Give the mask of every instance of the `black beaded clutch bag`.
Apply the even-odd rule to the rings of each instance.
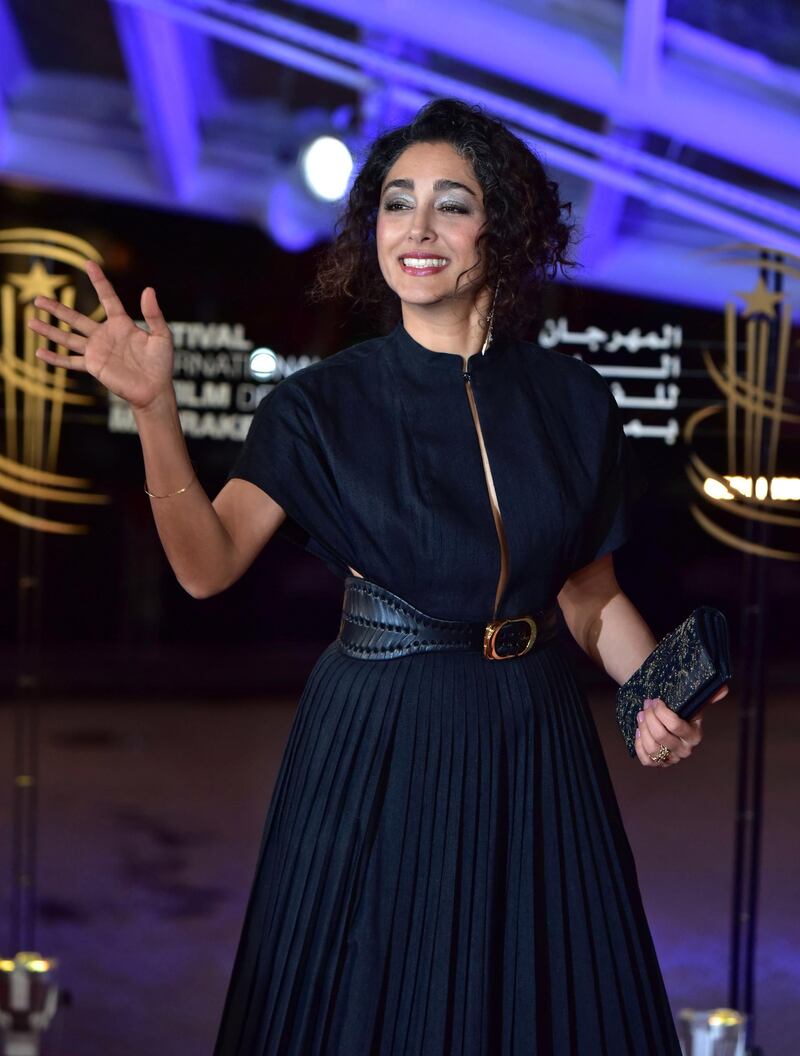
[[[689,719],[715,691],[731,678],[729,637],[726,619],[722,612],[710,606],[699,606],[677,628],[665,635],[641,665],[617,691],[616,717],[630,755],[635,758],[636,715],[642,708],[645,699],[659,697],[682,718]]]

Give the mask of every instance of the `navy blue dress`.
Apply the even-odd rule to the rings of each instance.
[[[492,662],[477,654],[438,652],[381,660],[350,658],[332,641],[317,659],[298,703],[271,802],[214,1056],[680,1056],[680,1049],[638,886],[636,870],[591,713],[560,636],[524,657]],[[359,344],[294,373],[263,399],[232,474],[263,488],[288,514],[280,530],[344,578],[351,567],[433,616],[483,622],[494,615],[501,552],[460,356],[425,349],[399,325],[390,335]],[[647,487],[608,385],[591,365],[529,343],[497,338],[486,353],[469,357],[472,390],[506,536],[509,572],[496,615],[515,616],[552,604],[566,577],[629,537],[632,505]]]

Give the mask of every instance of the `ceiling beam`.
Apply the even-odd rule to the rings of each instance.
[[[299,70],[312,76],[364,92],[372,90],[376,85],[373,79],[353,66],[310,51],[303,41],[304,37],[317,36],[333,41],[337,39],[328,34],[320,33],[286,19],[223,0],[215,3],[202,0],[111,0],[118,7],[146,10],[168,18],[177,23],[272,61]],[[264,23],[296,28],[297,32],[269,35],[261,30]],[[257,32],[248,27],[248,23],[259,26]],[[301,41],[301,46],[296,46],[294,40]],[[229,19],[235,13],[236,19]]]
[[[627,0],[624,23],[622,77],[624,85],[635,95],[648,97],[657,95],[660,85],[660,77],[663,55],[663,40],[666,10],[666,0]]]
[[[628,0],[625,15],[622,61],[622,77],[630,92],[637,95],[648,95],[658,90],[663,49],[663,36],[666,0]],[[584,240],[581,244],[582,262],[587,266],[596,265],[613,247],[623,218],[627,196],[622,190],[604,182],[595,182],[591,185],[584,215]],[[642,146],[643,135],[638,129],[625,129],[611,125],[605,134],[618,142],[626,143],[636,149]]]
[[[528,131],[601,158],[604,164],[595,169],[599,180],[607,172],[612,183],[617,183],[615,169],[639,172],[730,209],[800,232],[800,211],[781,202],[709,176],[628,145],[611,136],[589,130],[557,116],[478,87],[474,83],[439,74],[422,65],[385,54],[297,22],[229,0],[117,0],[165,14],[217,38],[336,83],[370,92],[388,84],[393,86],[395,97],[404,93],[419,105],[432,95],[455,95],[486,106],[500,117]]]
[[[775,62],[762,53],[743,47],[677,20],[667,18],[665,22],[664,38],[666,46],[687,57],[693,57],[722,69],[730,71],[740,78],[759,84],[768,89],[800,97],[800,71]]]
[[[413,109],[432,94],[458,95],[484,105],[515,126],[568,141],[569,146],[550,142],[536,143],[554,165],[592,181],[598,181],[679,215],[743,239],[759,242],[794,253],[800,252],[800,212],[789,207],[641,152],[500,95],[408,63],[383,56],[355,44],[269,14],[218,0],[116,0],[120,7],[143,8],[149,14],[167,15],[178,22],[261,54],[284,48],[284,61],[291,65],[296,59],[304,69],[320,63],[318,74],[336,79],[343,70],[346,77],[374,83],[360,68],[345,67],[342,60],[362,64],[377,76],[420,86],[396,90],[395,98],[405,95]],[[210,6],[236,12],[237,17],[259,25],[259,30],[227,23],[222,18],[205,14],[195,8]],[[675,190],[627,169],[628,165],[679,183],[695,194]],[[262,30],[266,25],[289,36],[291,42],[271,40]],[[765,215],[791,230],[790,235],[758,220]],[[602,155],[599,161],[583,152],[591,149]],[[328,55],[309,52],[312,44],[318,50],[328,49]],[[723,208],[713,198],[723,199]],[[713,201],[703,200],[707,193]]]
[[[205,34],[186,28],[181,31],[184,60],[190,75],[192,95],[194,100],[197,120],[213,119],[223,107],[226,100],[226,95],[215,67],[213,52],[214,42]]]
[[[37,107],[30,111],[19,107],[14,116],[15,132],[8,157],[0,161],[0,182],[38,184],[42,189],[67,191],[227,220],[259,222],[263,219],[267,190],[281,168],[269,151],[253,152],[252,147],[233,158],[230,150],[220,151],[217,163],[206,158],[194,176],[192,197],[178,201],[171,189],[153,177],[151,161],[140,134],[133,129],[101,123],[96,116],[85,116],[76,108],[68,118],[54,106],[44,108],[41,104],[60,90],[64,97],[69,91],[61,75],[39,74],[36,89]],[[97,79],[94,94],[117,91],[117,84]],[[276,137],[271,125],[263,125],[264,141]],[[238,163],[243,156],[247,164]]]
[[[786,143],[800,141],[800,116],[795,108],[764,98],[763,91],[743,78],[739,85],[731,84],[729,72],[714,84],[713,52],[708,54],[709,69],[700,74],[695,61],[690,68],[676,56],[666,56],[660,89],[644,97],[633,96],[620,76],[618,57],[603,43],[501,7],[489,0],[406,0],[401,4],[385,0],[290,0],[296,5],[343,18],[363,28],[398,34],[430,48],[435,41],[437,51],[474,66],[606,115],[615,121],[648,129],[793,186],[800,187],[800,169]],[[202,0],[184,0],[188,7],[203,7]],[[231,11],[242,5],[227,3]]]
[[[0,0],[0,159],[4,156],[8,148],[9,126],[9,107],[20,85],[24,80],[29,70],[29,65],[25,49],[11,9],[8,0]]]
[[[0,58],[0,94],[7,98],[15,92],[29,70],[29,63],[25,48],[8,0],[0,0]]]
[[[595,181],[590,184],[581,224],[583,236],[580,245],[581,262],[586,266],[593,266],[605,257],[613,248],[619,235],[628,196],[625,190],[607,182]],[[620,129],[610,129],[608,135],[621,140],[627,139],[638,146],[639,133]]]
[[[200,151],[199,120],[190,72],[186,60],[183,28],[164,15],[112,0],[111,6],[122,51],[136,99],[155,174],[165,188],[179,200],[186,200],[192,196]]]

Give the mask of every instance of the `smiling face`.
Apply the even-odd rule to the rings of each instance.
[[[469,162],[447,143],[416,143],[405,150],[392,165],[382,184],[376,231],[378,261],[384,279],[405,305],[424,306],[461,301],[473,304],[483,284],[476,241],[485,221],[482,191]]]

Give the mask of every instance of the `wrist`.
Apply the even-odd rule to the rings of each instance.
[[[169,388],[155,397],[148,403],[144,405],[130,405],[135,421],[140,422],[157,420],[178,420],[178,410],[174,387],[170,384]]]

